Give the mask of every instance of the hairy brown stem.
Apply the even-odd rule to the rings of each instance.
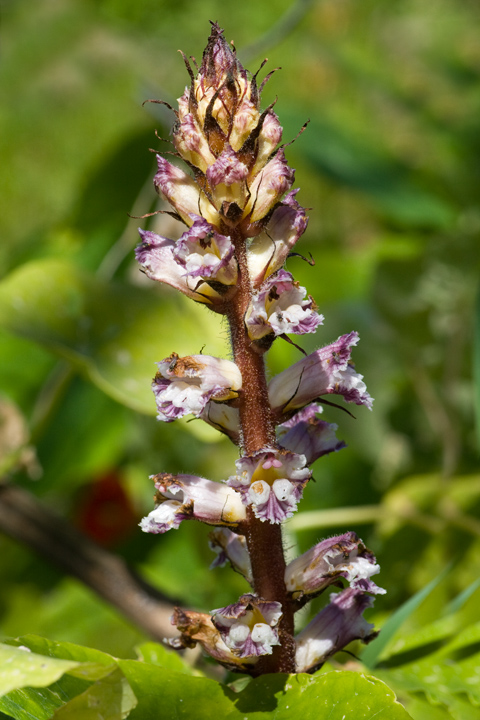
[[[243,451],[249,455],[267,447],[276,448],[275,423],[268,396],[263,355],[258,353],[249,338],[245,327],[244,318],[251,296],[251,292],[244,237],[233,235],[239,269],[237,292],[228,307],[227,316],[229,321],[234,359],[242,374],[242,390],[239,407]],[[261,599],[281,602],[283,613],[279,627],[281,645],[276,647],[271,655],[262,656],[256,666],[258,674],[277,672],[295,672],[295,655],[293,611],[287,595],[284,578],[286,564],[283,549],[281,525],[259,521],[249,507],[245,527],[245,533],[251,561],[254,589]]]

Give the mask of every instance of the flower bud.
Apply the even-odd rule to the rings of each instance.
[[[193,475],[161,473],[153,477],[157,491],[155,497],[157,505],[153,511],[141,521],[140,526],[145,533],[161,534],[171,529],[177,529],[182,521],[188,519],[195,519],[210,525],[236,526],[245,519],[246,514],[244,505],[239,494],[224,484],[215,482]]]
[[[269,602],[250,594],[244,594],[236,603],[226,607],[211,611],[213,624],[219,631],[223,640],[232,653],[240,658],[253,657],[272,653],[272,646],[280,644],[276,627],[282,615],[281,604],[277,602]]]
[[[337,594],[333,593],[330,597],[330,603],[296,636],[296,658],[297,672],[313,672],[317,669],[332,655],[342,649],[355,639],[360,639],[365,643],[371,642],[378,633],[373,630],[374,626],[366,621],[363,617],[363,612],[373,605],[373,598],[367,595],[358,589],[348,588]]]
[[[196,355],[180,358],[176,353],[156,364],[159,369],[153,381],[152,386],[156,401],[159,420],[170,422],[190,412],[199,417],[209,401],[223,402],[237,397],[242,384],[242,379],[239,369],[233,362],[206,355]]]
[[[251,505],[256,517],[263,521],[278,523],[292,516],[298,502],[302,495],[304,487],[312,473],[305,466],[306,458],[302,455],[298,455],[282,449],[277,450],[263,449],[252,455],[243,457],[236,461],[237,474],[229,478],[228,485],[236,489],[241,494],[243,501],[246,505]]]
[[[341,394],[347,402],[352,402],[358,405],[366,405],[370,410],[373,401],[368,393],[362,375],[357,374],[350,364],[351,347],[357,344],[359,339],[358,333],[353,332],[338,338],[335,342],[314,352],[296,363],[272,379],[268,387],[269,398],[274,411],[288,416],[292,410],[303,407],[325,394]]]

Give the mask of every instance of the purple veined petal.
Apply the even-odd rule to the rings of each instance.
[[[138,229],[143,242],[136,249],[135,254],[138,261],[147,275],[150,279],[170,285],[195,301],[213,306],[223,300],[222,296],[208,284],[200,281],[196,278],[192,278],[185,274],[185,268],[176,260],[174,252],[176,243],[153,232]]]
[[[245,519],[246,515],[244,505],[239,494],[224,484],[215,482],[196,476],[183,474],[173,475],[166,473],[161,473],[153,477],[155,482],[157,506],[148,516],[142,519],[140,526],[144,532],[161,534],[171,529],[177,529],[182,521],[188,519],[195,519],[210,525],[236,526]]]
[[[305,455],[308,467],[319,458],[332,452],[336,452],[346,447],[346,442],[337,440],[336,433],[338,426],[319,419],[318,415],[323,412],[322,406],[314,403],[307,406],[298,412],[289,420],[277,427],[277,437],[281,446],[295,453]]]
[[[313,300],[309,295],[305,300],[306,290],[293,280],[293,276],[285,270],[279,270],[276,274],[269,277],[253,295],[245,316],[245,322],[249,336],[253,340],[259,340],[268,335],[277,336],[290,333],[299,334],[314,332],[323,321],[323,316],[316,312]]]
[[[219,631],[225,643],[235,655],[241,658],[271,654],[273,646],[280,643],[276,628],[282,615],[281,604],[277,602],[269,602],[250,594],[244,594],[238,602],[226,607],[211,611],[213,624]]]
[[[219,215],[204,193],[200,189],[192,177],[157,154],[158,171],[154,179],[154,185],[158,193],[164,197],[173,207],[188,226],[192,224],[190,216],[193,213],[201,216],[214,225],[220,222]]]
[[[257,661],[258,657],[251,657],[246,661],[241,659],[226,646],[219,631],[213,624],[209,614],[186,610],[176,607],[172,617],[172,623],[181,633],[180,637],[169,640],[168,644],[177,650],[194,647],[199,642],[205,652],[228,669],[238,672],[249,672]]]
[[[222,567],[229,561],[234,570],[244,576],[251,585],[253,582],[251,565],[245,536],[237,534],[225,527],[217,527],[209,534],[209,546],[217,555],[210,568]]]
[[[245,208],[243,217],[249,216],[250,223],[254,223],[265,217],[273,208],[277,202],[290,188],[294,181],[294,170],[288,166],[283,149],[280,149],[272,159],[257,174],[250,186],[250,198]]]
[[[373,400],[368,393],[362,375],[357,374],[350,364],[351,347],[357,344],[359,339],[358,333],[352,332],[338,338],[335,342],[314,352],[273,378],[270,382],[268,388],[270,402],[275,412],[289,414],[293,410],[304,407],[321,396],[332,393],[342,395],[346,401],[371,408]]]
[[[326,659],[345,647],[355,639],[359,639],[366,643],[370,641],[378,634],[373,630],[374,626],[366,621],[363,617],[363,612],[373,605],[373,598],[358,589],[348,588],[337,594],[333,593],[330,597],[330,603],[296,636],[296,658],[297,672],[313,672],[324,663]]]
[[[223,285],[233,285],[237,282],[238,270],[237,262],[234,255],[234,247],[229,237],[219,234],[215,227],[199,216],[192,214],[193,224],[181,237],[176,244],[173,253],[176,260],[183,269],[185,275],[191,278],[200,278],[206,281],[215,281]]]
[[[247,253],[247,259],[251,278],[254,287],[258,288],[264,280],[283,266],[290,252],[305,230],[308,224],[308,218],[304,210],[295,199],[298,189],[288,193],[282,202],[274,211],[264,231],[252,240]]]
[[[237,366],[230,361],[206,355],[196,355],[180,358],[175,352],[172,355],[157,364],[158,370],[152,384],[158,412],[158,419],[169,422],[182,416],[191,413],[199,417],[209,401],[222,402],[237,397],[242,384],[241,374]]]
[[[279,523],[292,516],[302,495],[304,487],[311,476],[310,470],[305,467],[306,457],[281,449],[277,450],[265,449],[252,455],[243,457],[236,461],[237,474],[229,478],[228,485],[237,489],[246,505],[251,505],[255,516],[261,520],[275,523]]]
[[[285,584],[287,589],[292,595],[294,599],[300,599],[304,596],[314,596],[322,592],[325,588],[343,578],[353,587],[375,594],[382,594],[386,591],[378,587],[369,579],[374,575],[380,572],[380,566],[376,563],[376,559],[354,532],[348,532],[344,534],[323,540],[288,564],[285,573]]]

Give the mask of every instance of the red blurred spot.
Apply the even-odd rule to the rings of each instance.
[[[102,546],[109,547],[117,545],[129,535],[138,523],[138,518],[132,503],[122,484],[121,476],[118,471],[113,470],[97,479],[83,488],[74,519],[75,524],[82,532]]]

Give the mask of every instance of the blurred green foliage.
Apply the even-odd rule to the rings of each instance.
[[[168,221],[128,219],[159,208],[152,184],[153,158],[148,148],[169,150],[154,134],[167,138],[172,116],[163,106],[141,103],[151,97],[174,102],[188,81],[178,47],[200,59],[212,19],[219,22],[252,72],[267,55],[270,69],[282,65],[265,87],[264,106],[279,97],[275,108],[284,127],[284,142],[292,140],[308,117],[312,122],[286,153],[302,188],[297,199],[311,210],[309,228],[297,250],[316,259],[314,268],[294,257],[287,266],[314,297],[327,321],[315,336],[301,340],[307,352],[356,328],[362,339],[353,356],[375,400],[373,413],[357,407],[353,417],[327,406],[323,417],[336,423],[349,448],[317,462],[300,511],[325,510],[320,523],[305,530],[286,529],[288,546],[302,551],[328,533],[355,529],[378,555],[387,596],[377,599],[376,618],[380,621],[454,560],[454,570],[405,622],[410,633],[439,617],[444,606],[475,580],[480,560],[480,485],[475,411],[480,416],[480,314],[478,302],[480,207],[480,46],[478,39],[479,6],[474,2],[403,0],[330,0],[255,2],[116,0],[4,0],[2,31],[0,131],[2,212],[0,216],[0,418],[5,442],[0,443],[0,466],[7,473],[22,446],[29,445],[14,473],[15,480],[77,524],[82,501],[103,476],[113,472],[137,518],[151,509],[151,474],[162,471],[193,472],[219,481],[230,474],[236,450],[201,423],[157,424],[149,385],[156,362],[172,352],[227,354],[227,328],[211,313],[144,279],[132,258],[138,224],[171,236],[181,231]],[[5,537],[0,535],[0,626],[3,636],[34,632],[131,657],[140,634],[84,589]],[[191,523],[164,537],[146,537],[133,524],[110,543],[161,588],[203,609],[219,607],[244,590],[240,578],[227,570],[210,571],[205,529]],[[329,523],[328,509],[379,506],[367,523]],[[278,372],[299,357],[296,349],[278,340],[268,356],[270,373]],[[416,699],[419,719],[422,715],[424,695]]]

